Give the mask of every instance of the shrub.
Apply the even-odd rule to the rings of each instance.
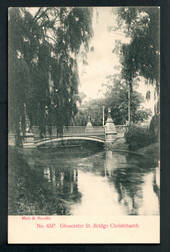
[[[149,128],[149,133],[153,141],[154,142],[158,142],[160,131],[160,115],[158,114],[156,114],[152,117]]]
[[[125,138],[126,142],[128,145],[129,149],[134,150],[136,150],[145,146],[150,145],[148,144],[152,143],[152,137],[150,135],[148,128],[145,128],[134,125],[130,125],[132,126],[129,126],[125,134]]]

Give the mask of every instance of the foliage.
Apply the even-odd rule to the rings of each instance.
[[[149,132],[153,140],[153,142],[157,142],[159,141],[160,131],[160,115],[158,114],[156,114],[152,117],[149,128]]]
[[[109,83],[105,84],[106,90],[103,98],[99,98],[93,99],[83,104],[79,110],[75,118],[74,125],[79,125],[86,126],[88,119],[89,115],[93,126],[101,126],[103,118],[103,105],[104,107],[105,122],[107,119],[107,115],[109,106],[111,109],[111,115],[115,124],[117,125],[121,125],[125,124],[128,119],[128,90],[127,86],[125,82],[120,81],[120,76],[108,76],[108,82]],[[134,91],[132,95],[131,110],[131,118],[133,123],[142,122],[148,119],[151,114],[151,110],[144,110],[140,109],[140,105],[144,98],[138,92]]]
[[[54,214],[61,215],[69,215],[70,210],[69,205],[64,199],[64,195],[61,194],[61,192],[57,193],[57,191],[52,190],[50,184],[47,179],[43,176],[41,172],[38,168],[39,163],[37,159],[36,160],[34,169],[31,169],[23,155],[17,151],[9,148],[9,158],[11,166],[10,168],[9,175],[10,186],[9,189],[9,204],[8,209],[10,214],[21,215],[37,215],[41,213],[43,215],[50,215]],[[41,186],[38,185],[41,179]],[[80,197],[80,195],[78,194],[75,196]],[[68,192],[68,197],[70,196]]]
[[[97,99],[92,99],[89,101],[84,103],[79,110],[76,116],[75,115],[75,119],[73,123],[73,124],[79,126],[77,125],[85,126],[87,125],[88,119],[90,116],[90,120],[93,126],[101,126],[103,121],[103,111],[104,99],[96,98]]]
[[[130,44],[122,44],[121,53],[122,57],[121,58],[121,62],[123,67],[122,72],[123,77],[130,82],[135,76],[139,75],[144,77],[152,82],[155,80],[158,86],[159,78],[159,50],[160,52],[159,43],[159,7],[148,8],[146,7],[142,8],[132,7],[128,8],[126,7],[118,9],[119,24],[124,22],[124,31],[131,39]]]
[[[88,121],[88,111],[86,110],[79,109],[78,112],[74,118],[74,119],[72,123],[74,126],[86,126]]]
[[[105,96],[105,104],[106,108],[111,107],[111,114],[115,124],[116,124],[120,125],[125,124],[128,119],[128,87],[125,81],[121,81],[121,77],[119,76],[120,75],[116,76],[113,75],[108,77],[108,84],[105,84],[107,88]],[[136,92],[138,91],[133,91],[131,99],[131,118],[132,122],[136,123],[148,119],[151,113],[150,111],[140,109],[140,105],[143,100],[143,98],[140,93]]]
[[[149,115],[150,117],[152,113],[150,109],[142,110],[138,109],[140,110],[137,110],[134,114],[132,118],[133,118],[133,121],[134,123],[143,122],[149,118]]]
[[[130,125],[125,134],[125,138],[126,142],[127,143],[130,150],[136,150],[143,147],[148,145],[152,143],[152,137],[150,136],[148,128],[145,128],[134,125]]]
[[[32,15],[29,8],[9,8],[9,86],[10,100],[9,104],[10,110],[9,116],[11,119],[10,123],[11,127],[15,124],[15,131],[18,131],[19,122],[21,122],[21,128],[25,129],[24,109],[25,103],[27,113],[30,119],[31,125],[35,124],[39,125],[42,137],[45,132],[45,125],[54,123],[62,134],[62,128],[65,123],[67,125],[77,112],[77,103],[79,99],[78,94],[78,86],[79,82],[76,56],[84,45],[84,50],[88,51],[88,42],[92,35],[92,8],[79,8],[67,7],[55,8],[47,7],[45,8],[37,8],[35,15]],[[51,82],[49,86],[49,77],[51,77]],[[55,117],[55,121],[51,119]]]
[[[117,13],[118,15],[117,20],[119,30],[121,26],[121,29],[128,38],[130,38],[130,43],[118,43],[114,51],[118,53],[119,51],[120,58],[120,62],[122,66],[121,74],[123,79],[126,81],[129,86],[129,120],[131,120],[131,107],[133,88],[134,77],[142,76],[147,79],[150,83],[154,83],[155,87],[159,94],[159,81],[160,77],[159,74],[160,54],[159,31],[159,7],[123,7],[118,9]]]
[[[128,144],[129,148],[129,149],[134,150],[147,146],[147,145],[159,142],[159,134],[160,126],[159,128],[160,122],[160,116],[157,114],[152,117],[149,128],[145,128],[138,126],[133,125],[129,126],[129,127],[125,134],[126,143]]]

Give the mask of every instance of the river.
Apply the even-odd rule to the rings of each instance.
[[[83,151],[79,150],[62,152],[37,150],[9,150],[9,183],[8,196],[9,214],[14,215],[73,215],[77,216],[82,215],[104,215],[111,215],[115,216],[126,215],[159,215],[159,168],[154,164],[153,160],[147,159],[138,155],[122,152],[115,152],[107,151],[93,152],[89,150]]]

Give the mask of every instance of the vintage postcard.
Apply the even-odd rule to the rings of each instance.
[[[160,136],[160,22],[160,10],[158,6],[149,7],[145,6],[127,7],[12,7],[8,9],[8,191],[8,244],[76,243],[160,243],[160,160],[159,156]]]

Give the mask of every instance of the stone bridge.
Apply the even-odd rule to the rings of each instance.
[[[72,126],[64,127],[63,131],[63,135],[62,137],[58,137],[56,136],[56,132],[50,136],[49,134],[46,134],[46,137],[41,139],[39,138],[37,132],[39,131],[33,127],[33,133],[34,134],[27,135],[27,138],[23,146],[26,147],[30,148],[34,146],[34,147],[38,147],[42,146],[46,144],[48,145],[52,145],[56,143],[64,143],[66,146],[68,142],[76,142],[85,141],[94,142],[98,143],[103,144],[108,140],[108,142],[113,141],[118,138],[124,137],[124,133],[127,126],[119,125],[115,127],[116,131],[111,133],[111,140],[107,139],[107,134],[106,127],[98,126],[100,127],[94,127],[88,128],[84,126]]]
[[[32,148],[39,147],[44,145],[48,145],[51,146],[58,143],[62,143],[64,147],[65,146],[69,145],[70,142],[75,144],[76,142],[85,141],[100,143],[101,144],[113,142],[118,138],[124,137],[124,133],[126,129],[126,125],[117,125],[115,126],[111,117],[111,112],[109,109],[108,113],[108,117],[105,126],[92,126],[90,119],[88,122],[86,126],[72,126],[64,127],[63,129],[63,133],[62,137],[57,137],[57,131],[54,127],[50,130],[51,134],[51,136],[46,129],[46,133],[45,137],[40,139],[38,127],[34,126],[33,126],[31,131],[27,131],[25,137],[24,135],[23,143],[23,147],[26,148]]]

